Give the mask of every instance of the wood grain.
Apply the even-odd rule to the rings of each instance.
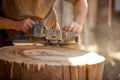
[[[89,58],[91,61],[91,58],[87,57],[87,53],[88,55],[91,52],[80,50],[81,49],[70,48],[51,46],[44,46],[40,45],[42,46],[16,46],[4,47],[0,49],[0,71],[0,80],[102,80],[103,69],[104,65],[104,57],[102,57],[94,53],[92,54],[94,58],[94,54],[95,54],[98,61],[93,61],[93,62],[89,64]],[[94,60],[93,58],[92,60]],[[98,59],[99,58],[101,59]]]

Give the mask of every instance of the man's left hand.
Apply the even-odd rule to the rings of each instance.
[[[65,25],[62,29],[66,31],[73,31],[78,32],[82,32],[82,25],[81,27],[78,23],[74,22],[69,22],[69,23]]]

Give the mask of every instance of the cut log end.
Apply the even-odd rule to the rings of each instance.
[[[102,77],[102,75],[104,63],[105,58],[95,53],[92,53],[90,52],[77,49],[66,48],[49,46],[12,46],[10,47],[5,47],[0,49],[0,65],[2,65],[0,68],[0,80],[5,78],[6,77],[18,80],[29,80],[27,79],[34,80],[34,79],[37,80],[86,80],[87,78],[90,80],[100,80]],[[92,73],[96,74],[94,75],[90,74]],[[99,68],[99,73],[98,71]],[[8,72],[7,74],[5,73]],[[98,78],[100,79],[97,79]]]

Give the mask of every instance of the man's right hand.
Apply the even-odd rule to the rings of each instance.
[[[34,21],[28,18],[29,19],[25,19],[20,21],[16,21],[16,23],[15,30],[18,31],[22,31],[24,33],[30,33],[32,28],[35,23]]]

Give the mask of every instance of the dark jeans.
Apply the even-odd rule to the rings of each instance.
[[[13,45],[12,41],[5,41],[0,43],[0,47],[10,46],[14,46]]]
[[[6,34],[5,30],[0,29],[0,47],[8,46],[12,46],[13,45],[12,41],[7,40],[8,38],[7,34]]]

